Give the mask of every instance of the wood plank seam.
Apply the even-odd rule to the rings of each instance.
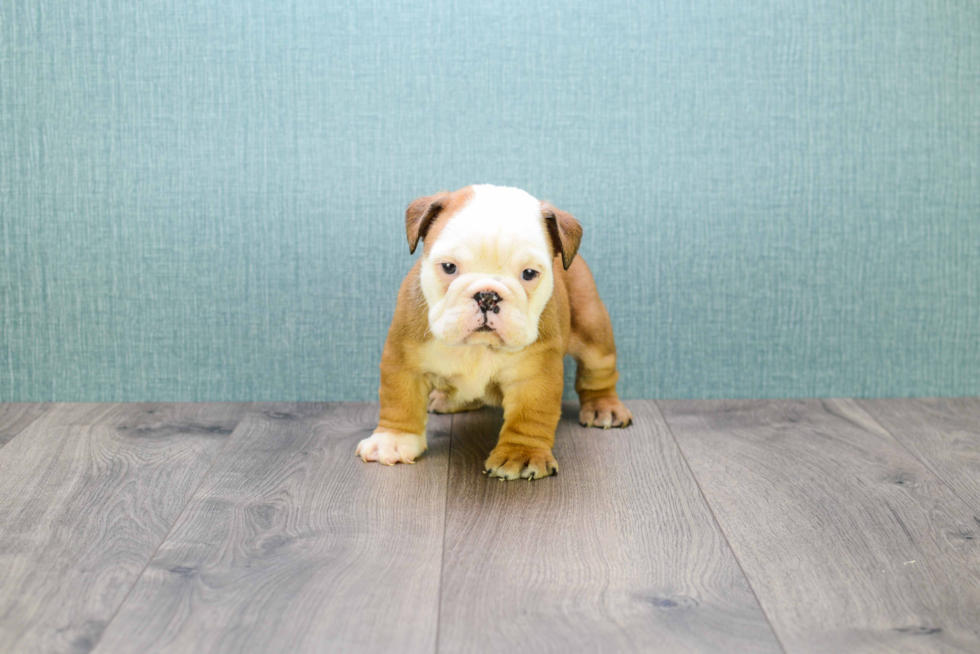
[[[173,521],[165,536],[160,540],[152,555],[147,559],[143,569],[133,581],[126,595],[117,607],[115,611],[107,621],[98,638],[92,644],[90,651],[95,651],[110,626],[127,602],[132,592],[136,587],[140,579],[145,573],[149,566],[157,555],[160,549],[170,536],[173,530],[197,493],[214,468],[216,463],[224,454],[234,435],[234,431],[229,434],[217,455],[214,459],[206,472],[201,477],[193,492],[189,494],[184,506]],[[240,416],[235,429],[244,422],[244,418],[250,414],[246,413]]]
[[[746,572],[736,550],[732,546],[729,536],[718,519],[714,508],[704,492],[701,483],[693,469],[670,424],[663,416],[659,401],[654,400],[653,404],[663,419],[664,424],[674,443],[682,459],[710,513],[714,522],[722,535],[735,561],[742,576],[746,581],[752,593],[776,640],[783,652],[788,652],[765,607],[758,595],[750,577]]]
[[[353,445],[377,420],[377,405],[364,403],[281,403],[260,411],[251,410],[195,494],[99,643],[97,652],[207,651],[232,653],[282,651],[407,651],[432,654],[441,562],[438,501],[445,501],[444,457],[452,418],[440,415],[430,422],[431,458],[393,469],[352,463]]]
[[[444,506],[442,548],[440,556],[439,591],[437,596],[438,600],[436,610],[437,610],[434,654],[438,654],[440,646],[439,640],[440,634],[442,611],[442,603],[443,583],[445,566],[446,546],[446,535],[449,516],[449,483],[451,479],[452,467],[452,453],[455,419],[456,414],[450,414],[450,424],[449,445],[447,457],[446,489]]]
[[[661,408],[690,465],[695,468],[720,522],[724,524],[744,568],[751,571],[750,584],[760,597],[767,597],[766,615],[779,626],[781,639],[791,651],[977,651],[977,565],[976,533],[969,525],[969,507],[944,484],[939,484],[921,461],[894,442],[903,422],[894,421],[892,435],[879,425],[891,415],[883,411],[875,421],[851,399],[830,400],[720,401],[661,402]]]
[[[18,429],[18,431],[6,438],[0,432],[0,449],[12,442],[19,436],[24,433],[27,429],[39,419],[49,412],[54,403],[46,403],[43,409],[39,413]],[[2,409],[3,404],[0,404],[0,409]]]
[[[0,441],[0,448],[12,442],[19,436],[25,432],[30,426],[44,414],[48,410],[46,410],[40,414],[32,419],[26,424],[24,425],[15,433],[8,439]]]
[[[577,423],[577,406],[566,403],[556,442],[556,457],[569,463],[567,471],[555,479],[517,484],[496,484],[478,473],[500,424],[501,414],[489,410],[460,414],[460,426],[454,426],[452,487],[448,509],[439,652],[501,649],[501,642],[518,651],[723,651],[784,652],[715,522],[653,401],[632,404],[637,433],[588,430]]]
[[[958,490],[936,471],[927,458],[920,457],[916,452],[906,445],[904,441],[895,436],[891,431],[863,406],[859,400],[855,400],[854,404],[875,424],[879,426],[885,433],[914,459],[920,463],[933,477],[949,490],[968,507],[972,506],[972,502],[960,494]],[[980,521],[975,516],[974,520],[980,525]]]

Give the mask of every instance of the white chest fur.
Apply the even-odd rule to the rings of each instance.
[[[448,346],[441,342],[433,339],[424,346],[421,363],[423,371],[436,375],[456,389],[454,400],[464,402],[484,397],[488,385],[499,378],[499,373],[512,362],[515,354],[492,349],[483,345]]]

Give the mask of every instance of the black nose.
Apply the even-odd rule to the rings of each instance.
[[[499,313],[498,303],[502,301],[502,299],[496,292],[490,291],[482,291],[475,294],[473,298],[478,304],[480,309],[485,313],[491,311],[495,313]]]

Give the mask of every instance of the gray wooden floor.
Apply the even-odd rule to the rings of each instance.
[[[627,431],[581,429],[569,404],[556,441],[561,475],[533,482],[499,482],[480,473],[502,419],[495,411],[432,417],[429,451],[416,465],[390,468],[358,461],[353,448],[376,424],[376,404],[0,404],[0,652],[423,652],[578,651],[749,652],[980,652],[980,400],[976,399],[631,402],[636,424]]]

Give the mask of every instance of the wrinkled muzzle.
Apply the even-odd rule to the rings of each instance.
[[[431,330],[435,337],[451,345],[480,344],[518,349],[528,345],[536,339],[537,322],[528,315],[528,296],[517,280],[501,277],[472,273],[459,276],[451,283],[444,298],[430,309],[429,320]]]

